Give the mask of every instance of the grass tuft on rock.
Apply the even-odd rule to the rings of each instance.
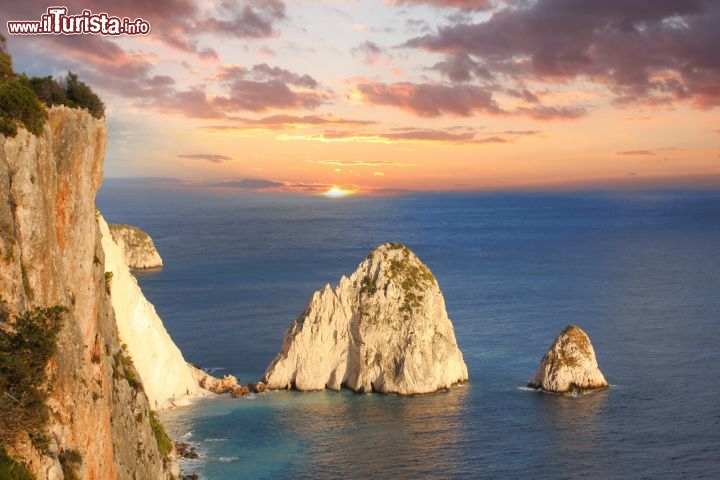
[[[163,426],[157,417],[155,412],[151,410],[149,413],[149,421],[156,440],[159,452],[164,459],[173,449],[173,442],[167,434]]]

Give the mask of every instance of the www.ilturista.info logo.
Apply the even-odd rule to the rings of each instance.
[[[67,7],[47,7],[47,13],[42,15],[40,21],[7,21],[8,34],[15,35],[64,35],[85,34],[108,35],[147,35],[150,31],[150,23],[140,18],[133,20],[111,16],[106,13],[93,14],[90,10],[85,9],[80,15],[68,15]]]

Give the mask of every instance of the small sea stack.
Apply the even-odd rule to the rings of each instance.
[[[363,393],[377,392],[409,395],[431,393],[467,381],[468,371],[455,338],[453,326],[446,312],[444,299],[437,282],[430,270],[411,250],[402,244],[386,243],[373,250],[350,277],[342,277],[335,289],[328,286],[313,295],[305,311],[286,331],[281,351],[267,368],[263,379],[269,389],[321,390],[326,388],[334,390],[344,388]]]
[[[125,257],[125,262],[130,269],[153,269],[162,267],[163,263],[151,237],[148,233],[134,226],[123,224],[109,224],[110,232],[114,241],[122,250]]]
[[[528,387],[556,393],[584,393],[593,390],[608,388],[608,384],[598,366],[592,344],[587,334],[579,327],[570,325],[563,330],[543,357],[536,372],[528,384]]]

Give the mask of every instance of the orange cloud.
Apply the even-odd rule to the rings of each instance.
[[[372,121],[350,119],[329,115],[310,115],[302,116],[287,114],[278,114],[257,119],[235,118],[237,125],[218,125],[202,127],[203,129],[217,131],[226,131],[254,129],[269,130],[275,130],[296,129],[326,126],[333,126],[354,127],[372,125],[378,122]]]
[[[498,133],[490,133],[482,135],[475,129],[463,127],[457,127],[445,130],[412,128],[401,128],[384,131],[359,132],[347,130],[328,130],[318,133],[313,133],[293,135],[282,135],[277,138],[283,140],[308,140],[328,143],[339,142],[379,143],[383,144],[402,143],[421,143],[439,145],[472,145],[512,143],[518,137],[537,135],[540,131],[530,130],[509,130]]]

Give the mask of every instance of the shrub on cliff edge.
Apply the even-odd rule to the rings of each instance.
[[[16,135],[18,126],[23,126],[36,135],[40,133],[46,118],[45,107],[40,103],[32,89],[19,77],[14,73],[12,65],[12,59],[7,50],[5,37],[0,34],[0,134],[11,136]]]
[[[0,33],[0,83],[3,83],[13,78],[14,74],[12,66],[12,61],[11,57],[7,51],[6,38]]]
[[[9,136],[14,136],[17,132],[18,125],[23,126],[29,131],[35,135],[39,135],[43,130],[43,126],[47,117],[47,113],[43,105],[37,98],[34,92],[20,79],[14,79],[0,85],[0,133]]]
[[[39,100],[49,107],[56,105],[62,105],[74,108],[80,108],[87,109],[90,114],[96,118],[102,118],[105,113],[105,108],[104,104],[98,95],[86,84],[78,79],[77,74],[69,71],[66,77],[56,80],[52,76],[42,77],[33,77],[29,78],[22,76],[25,80],[28,86],[32,89]]]
[[[78,79],[77,75],[69,71],[65,80],[65,90],[72,107],[87,109],[92,116],[96,118],[102,118],[105,112],[105,108],[104,104],[97,94],[95,94],[89,86]]]
[[[105,113],[105,105],[97,94],[86,84],[78,79],[77,73],[69,72],[67,76],[59,81],[50,77],[35,77],[29,78],[25,75],[14,72],[12,65],[12,58],[8,51],[5,38],[0,33],[0,134],[8,136],[15,136],[18,128],[24,126],[27,130],[36,135],[41,134],[47,115],[45,106],[64,105],[69,107],[86,109],[94,118],[102,118]]]

